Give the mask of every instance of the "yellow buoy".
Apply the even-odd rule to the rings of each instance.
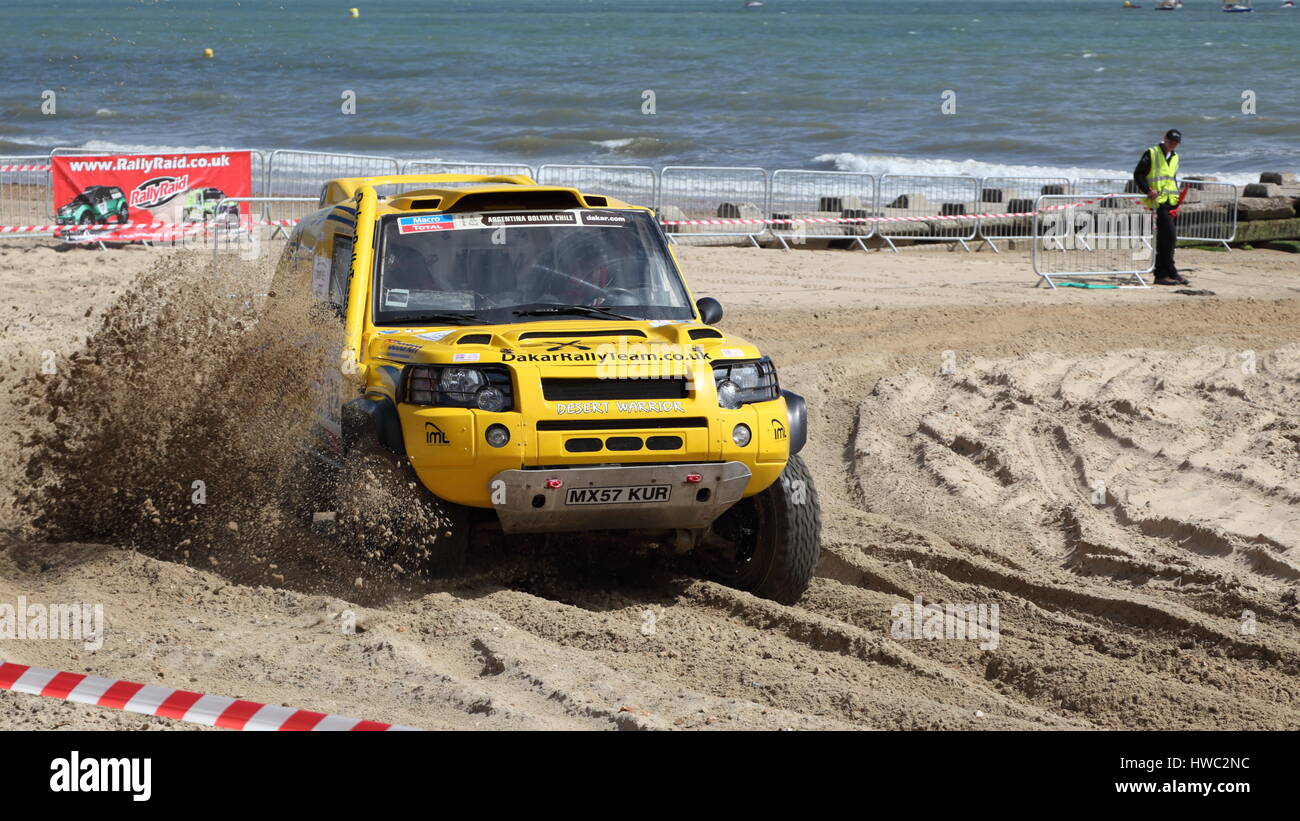
[[[206,48],[202,51],[205,58],[214,58],[214,53],[211,48]]]
[[[351,18],[355,19],[359,17],[359,9],[355,7],[349,8],[349,14]]]

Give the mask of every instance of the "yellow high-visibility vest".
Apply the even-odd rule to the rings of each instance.
[[[1157,145],[1147,149],[1150,160],[1150,168],[1146,179],[1148,188],[1157,193],[1154,203],[1150,197],[1144,198],[1140,201],[1148,207],[1155,208],[1162,204],[1177,205],[1179,194],[1176,179],[1179,163],[1179,157],[1175,151],[1170,160],[1166,162],[1162,146]]]

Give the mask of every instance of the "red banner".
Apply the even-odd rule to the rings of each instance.
[[[241,214],[248,214],[247,204],[219,205],[224,198],[251,196],[251,156],[249,151],[115,155],[57,155],[52,158],[53,190],[59,236],[112,241],[171,239],[188,232],[187,225],[198,231],[201,224],[238,224]],[[130,223],[133,227],[115,229],[110,226]]]

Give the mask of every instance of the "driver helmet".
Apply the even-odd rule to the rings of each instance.
[[[572,254],[572,275],[595,286],[603,288],[609,285],[612,277],[607,255],[601,244],[594,240],[589,240],[576,246]]]
[[[435,289],[435,285],[424,256],[418,251],[406,245],[389,243],[385,249],[384,262],[384,287],[388,289],[404,289],[410,291]]]

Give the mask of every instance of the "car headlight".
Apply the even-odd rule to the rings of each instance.
[[[735,409],[747,403],[761,402],[776,399],[780,394],[775,368],[768,357],[757,360],[715,363],[713,367],[719,405],[724,408]]]
[[[480,370],[471,368],[453,367],[443,369],[439,379],[439,387],[452,401],[465,402],[470,400],[479,388],[486,385],[486,379]]]
[[[427,366],[422,365],[407,367],[405,401],[412,404],[475,408],[491,412],[500,412],[513,409],[513,394],[509,371],[503,367],[469,367]]]

